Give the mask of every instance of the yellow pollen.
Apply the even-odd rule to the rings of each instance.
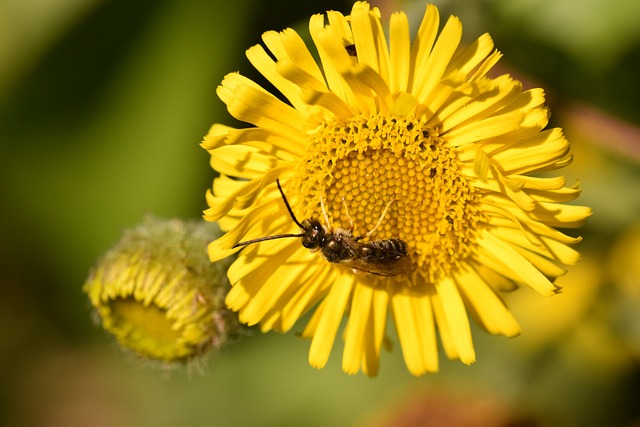
[[[439,134],[438,130],[424,122],[412,117],[391,117],[383,115],[360,116],[344,121],[324,122],[308,134],[309,141],[307,156],[300,164],[287,186],[286,193],[296,200],[293,208],[299,220],[314,218],[324,223],[321,207],[322,201],[328,216],[331,229],[350,229],[353,222],[353,236],[364,235],[380,222],[379,226],[367,241],[395,238],[403,240],[407,243],[414,271],[411,283],[416,283],[416,274],[423,278],[419,281],[433,283],[442,275],[446,275],[470,254],[470,246],[482,217],[477,204],[479,197],[469,179],[460,173],[460,165],[456,151]],[[390,202],[387,212],[382,216],[385,208]]]

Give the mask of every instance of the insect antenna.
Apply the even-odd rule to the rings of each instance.
[[[289,233],[283,234],[262,237],[240,242],[235,244],[232,248],[233,249],[243,246],[249,245],[254,243],[258,243],[264,241],[284,238],[297,237],[302,237],[305,233]],[[282,189],[279,179],[276,179],[277,186],[281,194],[286,207],[293,221],[302,229],[306,231],[306,229],[297,219],[294,214]]]
[[[275,179],[279,190],[281,194],[286,207],[292,219],[301,229],[305,229],[305,227],[298,221],[293,212],[283,191],[280,183],[279,179]]]
[[[234,249],[243,246],[249,245],[251,244],[269,240],[273,240],[283,238],[296,237],[300,237],[304,236],[304,233],[299,234],[295,234],[291,233],[292,234],[283,234],[271,236],[266,236],[237,243],[231,248]]]

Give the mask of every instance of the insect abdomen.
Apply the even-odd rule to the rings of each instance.
[[[374,241],[366,245],[371,251],[371,256],[375,256],[379,254],[397,253],[403,255],[408,255],[407,243],[400,239],[386,239],[384,240],[380,240]]]

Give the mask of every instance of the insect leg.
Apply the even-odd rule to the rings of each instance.
[[[367,238],[372,235],[379,226],[384,218],[390,206],[395,200],[395,199],[388,202],[383,210],[383,211],[375,226],[365,234],[357,237],[356,236],[355,240],[360,240],[364,238]]]
[[[327,230],[331,230],[331,227],[329,221],[328,215],[325,208],[324,201],[324,188],[322,188],[320,196],[321,209],[326,223],[327,229]]]
[[[344,197],[342,197],[342,203],[345,209],[345,212],[350,225],[349,231],[350,230],[352,232],[354,228],[354,225],[351,217]]]

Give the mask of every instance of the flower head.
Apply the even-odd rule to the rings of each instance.
[[[237,320],[224,306],[224,297],[229,288],[224,272],[229,263],[223,262],[212,265],[206,257],[206,242],[220,233],[211,224],[158,219],[149,217],[140,225],[127,231],[119,242],[99,260],[83,287],[101,322],[103,328],[112,334],[123,347],[130,349],[142,356],[167,362],[192,360],[209,350],[219,348],[241,330]]]
[[[266,32],[262,38],[270,54],[260,44],[246,51],[252,65],[280,91],[288,102],[280,100],[254,82],[236,73],[227,75],[217,91],[233,117],[255,126],[240,130],[215,123],[201,145],[211,153],[211,166],[220,173],[207,197],[209,206],[204,218],[218,222],[228,233],[208,246],[212,261],[243,249],[227,273],[233,286],[225,301],[247,324],[260,324],[262,330],[288,331],[305,312],[315,310],[302,335],[312,338],[309,359],[312,366],[324,367],[345,314],[343,370],[376,375],[389,314],[395,326],[407,367],[414,376],[438,370],[436,329],[448,357],[471,364],[475,359],[467,311],[489,332],[514,337],[521,329],[497,293],[524,284],[545,295],[554,295],[553,279],[565,272],[562,266],[576,263],[580,255],[568,246],[579,241],[558,231],[554,227],[579,227],[590,214],[589,208],[563,204],[579,196],[578,187],[566,187],[563,177],[542,177],[529,174],[558,169],[570,163],[569,146],[560,129],[543,130],[549,120],[542,89],[523,90],[521,83],[505,75],[491,79],[487,74],[500,57],[487,33],[465,48],[461,43],[462,25],[456,17],[449,18],[439,34],[439,10],[429,4],[415,39],[410,41],[408,19],[402,12],[391,15],[387,39],[378,9],[357,1],[349,17],[333,11],[311,17],[310,31],[321,66],[295,31]],[[297,221],[316,219],[327,235],[342,237],[341,246],[352,248],[355,259],[362,261],[375,247],[384,251],[391,240],[405,246],[396,256],[408,258],[408,267],[391,275],[362,272],[350,262],[334,262],[303,247],[299,238],[285,237],[237,247],[239,242],[266,236],[304,233],[286,210],[285,196]]]

